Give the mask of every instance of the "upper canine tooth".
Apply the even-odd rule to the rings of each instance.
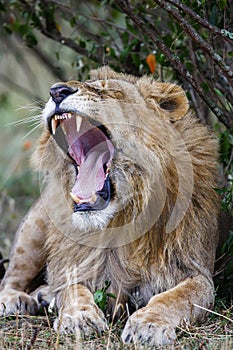
[[[81,127],[82,121],[82,117],[78,115],[76,115],[76,128],[77,132],[79,132]]]
[[[52,118],[51,120],[51,124],[52,134],[55,135],[56,131],[57,122],[56,119]]]

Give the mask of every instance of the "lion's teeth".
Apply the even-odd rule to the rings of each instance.
[[[70,191],[70,195],[74,202],[78,204],[80,203],[80,199],[75,195],[71,192]]]
[[[56,119],[52,118],[51,123],[52,134],[55,135],[56,131],[56,126],[57,124]]]
[[[66,136],[66,131],[64,126],[62,122],[61,124],[61,127],[63,131],[63,132]]]
[[[78,115],[76,115],[76,128],[77,132],[79,132],[81,127],[82,121],[82,117]]]
[[[97,198],[96,194],[93,192],[92,195],[91,200],[94,204],[96,202]]]
[[[72,113],[67,113],[68,118],[70,119],[72,117]]]

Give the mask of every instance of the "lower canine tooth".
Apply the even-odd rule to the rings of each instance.
[[[61,126],[64,134],[66,135],[66,131],[64,126],[62,122]]]
[[[81,127],[82,121],[82,117],[78,115],[76,117],[76,128],[77,132],[79,132]]]
[[[93,191],[91,199],[93,203],[94,202],[95,203],[97,199],[97,197],[95,193]]]
[[[76,204],[79,204],[80,203],[80,199],[75,195],[71,192],[70,191],[70,195],[73,200]]]

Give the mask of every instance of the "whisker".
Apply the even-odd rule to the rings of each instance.
[[[42,126],[42,123],[40,119],[39,121],[35,121],[33,122],[29,125],[26,126],[29,127],[29,128],[34,126],[37,125]]]
[[[44,102],[41,100],[35,100],[31,103],[27,103],[29,104],[20,107],[16,109],[16,111],[25,110],[25,109],[28,110],[33,110],[37,111],[38,110],[42,110],[44,108],[45,102]]]
[[[20,120],[7,123],[6,126],[16,126],[25,124],[34,122],[35,121],[40,121],[41,119],[41,114],[40,114],[33,116],[24,118]]]
[[[41,124],[39,124],[37,125],[30,130],[22,139],[23,140],[33,133],[35,130],[41,126]]]
[[[15,110],[18,111],[25,110],[25,109],[27,110],[32,108],[36,110],[40,110],[41,108],[39,106],[35,106],[35,104],[33,103],[29,103],[29,104],[22,106],[19,107]]]

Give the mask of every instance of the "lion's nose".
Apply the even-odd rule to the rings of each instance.
[[[54,85],[56,86],[52,86],[50,90],[50,94],[52,98],[57,105],[61,103],[65,98],[74,93],[79,89],[74,89],[70,87],[63,85]]]

